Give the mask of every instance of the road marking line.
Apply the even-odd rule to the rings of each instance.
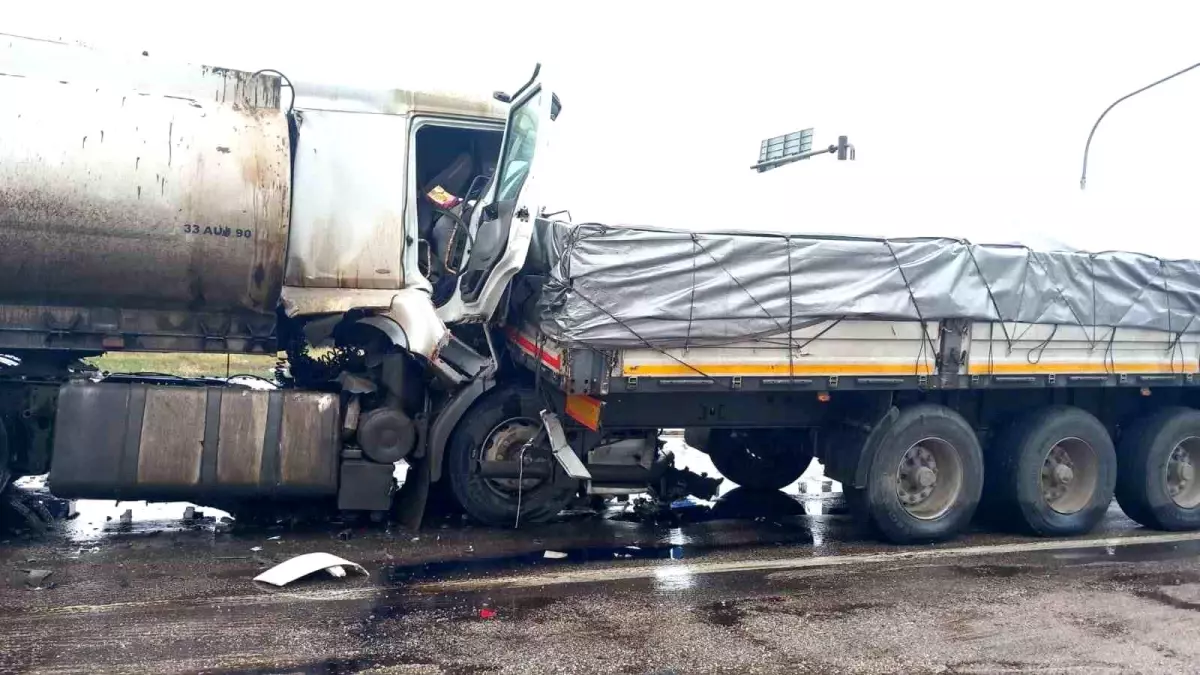
[[[368,586],[356,588],[265,592],[259,594],[189,599],[169,599],[41,608],[8,616],[0,616],[0,623],[28,621],[51,615],[86,615],[160,607],[180,611],[217,606],[260,606],[301,602],[374,601],[379,595],[391,591],[434,593],[485,589],[518,588],[642,579],[677,579],[688,576],[734,572],[777,571],[826,567],[843,567],[890,562],[971,557],[1017,553],[1160,544],[1200,541],[1200,531],[1157,535],[1133,536],[1080,540],[1046,541],[936,549],[924,549],[871,554],[833,555],[800,558],[628,566],[589,570],[584,569],[537,574],[396,585]]]
[[[705,562],[553,572],[538,574],[424,583],[411,586],[408,590],[423,591],[446,591],[491,588],[514,588],[581,583],[596,583],[624,580],[661,578],[734,572],[781,571],[806,568],[862,565],[889,562],[998,555],[1017,553],[1158,544],[1200,541],[1200,532],[1134,536],[1079,540],[1049,541],[934,549],[927,549],[870,554],[834,555],[816,557],[718,562]]]

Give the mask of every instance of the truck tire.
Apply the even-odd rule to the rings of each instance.
[[[1001,527],[1012,526],[1042,536],[1069,536],[1088,533],[1102,520],[1112,500],[1117,473],[1117,459],[1112,439],[1102,423],[1087,411],[1069,406],[1052,406],[1020,418],[1002,435],[988,454],[985,482],[985,498],[992,520]]]
[[[540,442],[527,451],[535,453],[539,459],[550,459],[557,474],[549,479],[493,479],[481,477],[475,469],[476,462],[483,458],[494,460],[517,460],[520,448],[542,428],[539,414],[544,406],[539,396],[530,389],[511,387],[493,390],[478,401],[463,418],[459,426],[452,434],[448,448],[447,466],[452,493],[465,512],[475,520],[488,525],[510,527],[520,524],[545,522],[555,517],[570,501],[578,489],[578,481],[568,480],[551,456],[548,443]]]
[[[796,435],[773,429],[738,430],[734,429],[713,429],[707,440],[706,449],[715,468],[726,478],[740,486],[752,490],[778,490],[789,485],[799,478],[811,463],[813,452],[806,442],[795,442]]]
[[[1192,530],[1200,528],[1200,411],[1173,406],[1141,420],[1121,435],[1117,456],[1118,466],[1116,493],[1118,503],[1129,517],[1147,527],[1163,530]]]
[[[983,483],[983,458],[979,442],[973,429],[958,413],[941,405],[921,404],[901,410],[890,423],[888,419],[867,439],[861,460],[868,462],[865,487],[847,489],[847,503],[863,521],[890,542],[899,544],[940,541],[954,537],[968,525],[980,500]]]

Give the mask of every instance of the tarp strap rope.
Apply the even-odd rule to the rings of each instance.
[[[923,336],[914,369],[915,374],[919,374],[924,361],[929,360],[923,358],[925,354],[926,342],[927,340],[931,357],[936,358],[936,347],[933,342],[933,338],[929,334],[927,324],[923,316],[912,287],[891,242],[887,239],[882,240],[887,247],[901,277],[920,324]]]
[[[696,253],[697,243],[693,237],[692,274],[692,280],[690,292],[688,321],[684,345],[685,349],[689,348],[694,316],[696,287],[697,283],[697,257]]]
[[[1042,342],[1030,349],[1026,356],[1026,361],[1032,365],[1039,364],[1045,351],[1055,336],[1059,328],[1059,324],[1054,324],[1050,333]],[[1034,355],[1036,351],[1036,358]]]
[[[1082,330],[1089,344],[1089,349],[1095,349],[1096,345],[1094,340],[1089,337],[1086,322],[1080,317],[1075,308],[1068,300],[1063,292],[1062,288],[1052,276],[1049,268],[1040,262],[1037,255],[1033,255],[1031,258],[1039,263],[1045,273],[1046,277],[1051,283],[1058,297],[1072,315],[1076,323]],[[1057,324],[1055,324],[1055,330],[1057,330]]]
[[[974,253],[974,244],[964,239],[963,244],[969,255],[979,277],[982,281],[986,290],[990,302],[996,314],[997,320],[1000,324],[1009,352],[1012,348],[1012,341],[1004,324],[1004,318],[994,294],[990,283],[984,274]]]
[[[694,243],[717,264],[726,275],[754,302],[767,318],[771,319],[782,332],[786,332],[786,330],[778,321],[734,274],[732,274],[718,258],[709,251],[703,247],[698,237],[695,233],[691,233],[691,237]]]
[[[789,387],[794,383],[795,373],[795,346],[792,333],[794,325],[793,294],[792,241],[790,236],[785,236],[785,254],[787,258],[788,302],[788,318],[787,322],[788,332],[786,337],[789,369]]]
[[[703,377],[716,382],[716,379],[706,373],[647,340],[625,322],[591,299],[576,289],[576,295],[606,315],[649,349],[658,352]],[[732,384],[727,387],[733,389]]]

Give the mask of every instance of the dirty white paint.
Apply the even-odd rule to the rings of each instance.
[[[119,51],[93,49],[83,45],[0,33],[0,76],[60,82],[107,91],[118,91],[192,99],[200,102],[238,104],[243,107],[279,108],[281,94],[279,78],[272,74],[255,74],[223,68],[182,63],[151,57],[137,50]]]
[[[288,223],[290,152],[286,119],[278,109],[251,109],[238,102],[223,103],[100,86],[87,82],[12,75],[25,64],[1,61],[0,101],[0,210],[0,297],[22,303],[170,310],[272,312],[279,294]]]
[[[404,218],[407,159],[407,117],[309,110],[301,110],[299,137],[295,161],[295,190],[292,231],[288,253],[286,280],[289,286],[358,289],[402,289],[404,273],[401,263],[405,248]]]

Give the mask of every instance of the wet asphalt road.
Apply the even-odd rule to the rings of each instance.
[[[416,533],[365,527],[268,528],[215,534],[211,523],[190,525],[153,508],[129,527],[118,523],[122,507],[91,508],[52,537],[0,543],[0,566],[9,576],[0,594],[0,672],[474,673],[941,672],[1196,672],[1200,666],[1200,535],[1171,535],[1140,529],[1114,506],[1100,531],[1071,542],[977,532],[939,547],[893,547],[873,542],[841,515],[802,515],[796,497],[737,494],[726,495],[725,511],[704,522],[660,525],[590,517],[514,533],[447,522]],[[291,556],[321,549],[366,565],[370,577],[316,578],[279,590],[250,580],[264,568]],[[25,569],[53,570],[38,591],[30,587]],[[837,495],[810,501],[811,511],[839,511]],[[545,559],[546,549],[568,554],[565,559]]]

